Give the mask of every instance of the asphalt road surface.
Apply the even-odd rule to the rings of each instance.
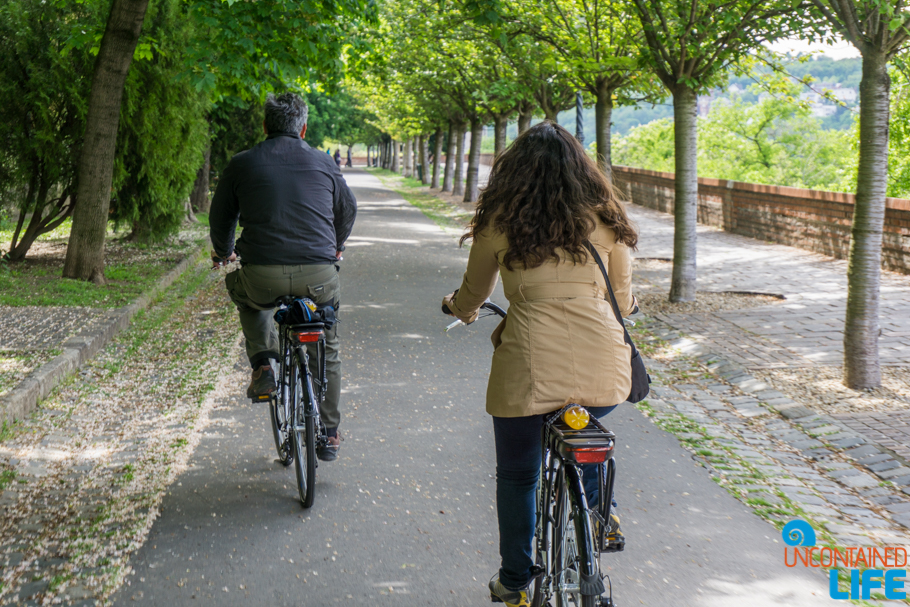
[[[337,461],[319,465],[315,506],[304,511],[297,500],[293,469],[277,464],[265,407],[242,399],[248,372],[242,361],[226,372],[237,376],[236,397],[220,402],[189,466],[164,497],[161,516],[131,563],[135,572],[113,597],[116,605],[263,605],[481,605],[490,603],[486,583],[498,568],[498,540],[494,507],[494,460],[492,424],[483,407],[492,348],[488,338],[496,320],[489,319],[443,334],[449,319],[439,312],[440,297],[458,287],[468,254],[430,220],[366,172],[345,172],[359,202],[359,217],[342,266],[341,334],[344,363],[342,447]],[[726,607],[834,605],[822,573],[786,568],[779,533],[709,479],[672,435],[662,432],[630,405],[621,406],[605,420],[618,436],[618,499],[628,546],[623,553],[602,557],[618,605]],[[493,299],[506,303],[500,291]]]

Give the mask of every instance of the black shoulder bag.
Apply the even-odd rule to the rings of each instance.
[[[642,358],[636,347],[632,341],[623,321],[608,275],[601,259],[596,250],[590,242],[586,242],[585,246],[593,256],[599,267],[605,280],[610,301],[616,317],[623,329],[625,343],[631,347],[631,391],[626,401],[636,403],[646,398],[649,392],[650,377],[646,369]]]

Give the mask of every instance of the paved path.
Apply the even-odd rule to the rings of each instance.
[[[444,337],[445,319],[437,312],[441,295],[458,286],[467,255],[452,238],[368,174],[357,170],[345,172],[360,202],[360,213],[343,270],[342,328],[345,366],[344,441],[339,461],[319,467],[315,507],[303,512],[296,501],[292,471],[275,464],[265,410],[235,398],[224,399],[213,413],[213,424],[191,459],[190,468],[171,486],[147,541],[131,560],[135,573],[113,598],[117,605],[328,605],[337,603],[399,605],[486,605],[486,582],[497,568],[491,423],[482,406],[490,355],[488,336],[494,324],[482,322]],[[701,606],[833,605],[821,573],[785,567],[779,532],[718,486],[673,436],[658,429],[635,408],[624,405],[608,420],[619,436],[620,499],[629,546],[625,552],[602,559],[620,605]]]

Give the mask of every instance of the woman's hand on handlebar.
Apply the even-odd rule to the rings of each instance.
[[[455,297],[457,296],[458,290],[455,290],[454,292],[448,295],[443,298],[442,303],[441,309],[443,313],[450,316],[454,316],[451,309],[451,305],[454,301]]]

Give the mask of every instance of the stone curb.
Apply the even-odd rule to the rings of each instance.
[[[209,245],[204,245],[195,252],[191,253],[167,273],[153,286],[128,305],[109,311],[102,315],[103,320],[91,329],[72,337],[63,343],[63,353],[36,369],[0,400],[0,423],[10,423],[31,413],[44,398],[64,379],[79,369],[109,343],[111,339],[127,327],[136,313],[146,308],[159,293],[166,289],[190,267],[201,259]]]
[[[843,485],[851,487],[873,487],[882,482],[891,482],[896,490],[910,496],[910,463],[883,446],[874,443],[831,416],[820,414],[802,405],[753,376],[746,368],[715,353],[706,345],[687,337],[680,331],[664,320],[657,318],[658,322],[664,325],[675,337],[668,335],[666,340],[668,345],[696,359],[715,375],[755,398],[760,406],[781,416],[799,427],[794,436],[783,440],[812,460],[819,461],[833,454],[832,449],[843,453],[869,472],[864,473],[854,469],[855,473],[838,479]],[[910,513],[891,512],[893,520],[910,529]],[[761,414],[739,410],[748,417]],[[890,504],[883,504],[890,511]]]

